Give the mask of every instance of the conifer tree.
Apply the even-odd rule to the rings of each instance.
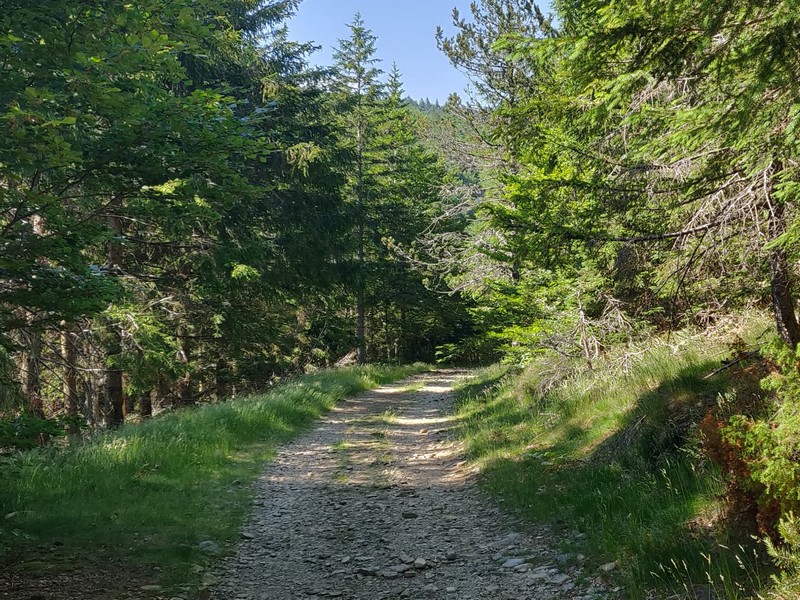
[[[367,208],[374,195],[374,184],[372,174],[375,107],[383,92],[379,78],[382,72],[376,65],[380,62],[375,56],[377,38],[365,25],[358,12],[349,26],[351,37],[341,40],[334,54],[338,92],[343,95],[343,106],[346,112],[344,126],[354,152],[353,172],[349,174],[351,191],[354,201],[354,216],[356,227],[356,252],[357,340],[358,363],[366,363],[365,312],[365,288],[366,284],[365,261],[365,225]]]

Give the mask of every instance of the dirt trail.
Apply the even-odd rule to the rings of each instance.
[[[462,448],[452,435],[453,383],[466,372],[450,370],[421,375],[350,399],[340,405],[312,431],[284,447],[257,484],[253,514],[235,554],[219,568],[215,597],[221,600],[358,599],[410,598],[491,599],[612,598],[617,595],[602,588],[581,573],[581,558],[562,554],[546,529],[524,533],[487,498],[478,491],[468,466],[463,462]]]

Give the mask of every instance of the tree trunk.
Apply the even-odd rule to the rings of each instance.
[[[195,403],[195,398],[193,393],[191,373],[189,367],[192,349],[190,341],[185,336],[181,336],[179,342],[180,349],[178,357],[180,362],[186,365],[186,370],[177,383],[177,398],[180,406],[189,406]]]
[[[358,364],[362,365],[366,363],[365,323],[365,309],[363,291],[359,290],[358,294],[357,307],[358,314],[357,319],[357,338],[358,342],[357,353],[357,360]]]
[[[124,412],[125,418],[135,412],[136,396],[132,394],[125,393],[124,390],[125,386],[123,384]],[[123,382],[126,380],[123,372]]]
[[[217,401],[222,401],[226,399],[230,396],[230,392],[228,383],[230,371],[227,362],[224,358],[221,358],[217,361],[215,373],[215,394]]]
[[[800,341],[800,326],[797,319],[791,283],[791,273],[788,258],[786,252],[783,248],[777,247],[770,250],[769,258],[771,275],[770,285],[771,289],[772,302],[776,320],[777,329],[781,337],[791,348],[796,349]],[[771,240],[775,240],[786,232],[785,205],[768,197],[770,214],[769,223],[769,232]],[[770,195],[772,190],[770,185]]]
[[[179,379],[177,383],[177,398],[179,406],[190,406],[194,404],[195,399],[192,393],[192,383],[190,374],[187,370]]]
[[[167,378],[163,374],[159,374],[157,384],[154,390],[151,399],[153,409],[163,410],[167,404],[167,399],[169,395],[168,390]]]
[[[106,423],[111,428],[119,427],[124,421],[124,406],[123,391],[122,372],[117,370],[108,370],[106,373],[106,390],[110,411],[107,416]]]
[[[78,407],[78,384],[79,378],[77,368],[78,357],[77,336],[71,324],[64,322],[62,326],[61,337],[61,353],[64,370],[64,376],[62,388],[64,397],[67,415],[70,419],[68,426],[69,433],[75,434],[79,431],[77,427]]]
[[[122,370],[116,368],[107,368],[105,385],[108,404],[110,409],[107,419],[107,426],[112,427],[117,427],[123,423],[124,419],[123,374]],[[107,349],[107,367],[111,367],[122,353],[122,340],[120,330],[110,323],[108,334],[110,338]],[[112,238],[107,247],[107,259],[109,271],[116,275],[122,273],[122,246]],[[115,234],[121,234],[123,226],[119,218],[111,217],[107,223]],[[116,209],[121,203],[121,198],[117,198],[109,205]]]
[[[91,385],[89,402],[91,407],[91,419],[93,427],[98,428],[103,423],[106,403],[105,384],[105,374],[93,373],[90,377]]]
[[[45,418],[41,388],[41,363],[42,335],[41,331],[29,330],[22,333],[24,349],[20,357],[20,372],[22,387],[22,392],[25,404],[25,411],[30,415],[41,418]],[[46,234],[44,221],[40,214],[34,214],[30,219],[33,236],[42,236]],[[32,183],[31,189],[37,188],[39,183],[39,175],[37,174]],[[48,265],[47,261],[39,257],[36,262],[41,265]]]
[[[361,365],[366,364],[365,323],[365,302],[364,295],[365,281],[364,264],[365,260],[364,243],[364,201],[363,178],[363,169],[364,153],[361,117],[359,114],[359,120],[357,128],[357,209],[358,279],[357,283],[358,289],[357,296],[357,339],[358,343],[357,356],[357,362]]]
[[[109,410],[106,421],[107,425],[112,428],[120,426],[124,421],[123,371],[115,368],[106,368],[105,387]],[[114,329],[110,333],[111,339],[107,351],[108,359],[113,362],[121,353],[121,342],[119,332]]]
[[[386,361],[391,363],[391,354],[390,331],[390,325],[389,321],[390,319],[388,302],[384,301],[384,341],[386,356]]]
[[[409,357],[407,348],[409,347],[409,336],[407,331],[406,316],[404,305],[401,303],[399,310],[399,327],[400,333],[396,343],[397,349],[396,354],[398,357],[398,362],[405,363],[409,362]]]
[[[25,404],[25,412],[32,416],[44,418],[44,410],[41,392],[41,361],[42,333],[37,331],[23,332],[24,349],[20,356],[20,376],[22,387],[22,392]]]
[[[149,390],[149,391],[142,393],[140,397],[140,415],[143,420],[148,419],[152,417],[152,406],[153,408],[152,398],[155,392],[153,390]]]

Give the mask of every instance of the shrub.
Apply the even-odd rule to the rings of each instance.
[[[36,447],[46,445],[51,439],[64,436],[66,432],[64,419],[48,419],[36,417],[24,413],[13,417],[0,419],[0,449],[30,450]]]

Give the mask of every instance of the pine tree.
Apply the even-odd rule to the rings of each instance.
[[[345,129],[352,142],[355,156],[353,167],[354,173],[350,174],[352,192],[355,201],[356,243],[357,266],[356,272],[357,320],[357,359],[360,364],[366,363],[365,310],[365,288],[366,284],[365,261],[365,224],[367,207],[374,195],[374,185],[371,170],[373,159],[371,149],[374,133],[374,113],[376,105],[382,94],[382,86],[379,81],[381,70],[375,66],[381,61],[375,57],[377,37],[366,26],[358,12],[349,26],[350,38],[341,40],[334,54],[339,93],[344,95],[343,104],[347,113],[345,117]]]

